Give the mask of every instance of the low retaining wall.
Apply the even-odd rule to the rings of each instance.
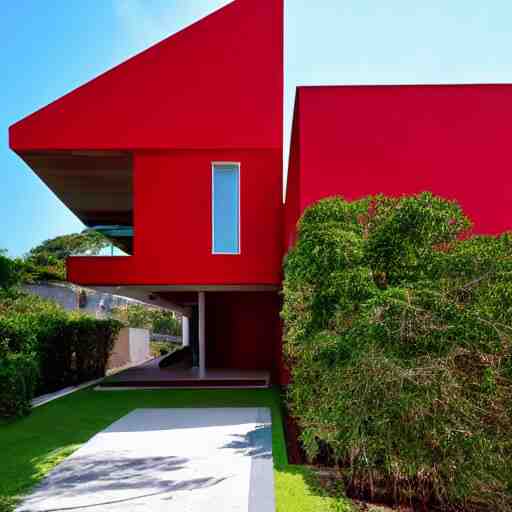
[[[116,368],[130,364],[141,363],[151,358],[150,347],[150,336],[149,331],[145,329],[129,328],[122,328],[114,345],[114,347],[108,363],[108,368]]]
[[[66,282],[38,282],[40,283],[24,284],[23,287],[24,291],[37,295],[43,298],[52,300],[60,305],[65,309],[71,311],[80,311],[98,318],[107,318],[111,315],[112,309],[119,307],[135,304],[143,304],[142,302],[129,298],[115,295],[77,286]]]

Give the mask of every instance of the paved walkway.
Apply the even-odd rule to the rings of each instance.
[[[274,512],[274,497],[270,411],[266,408],[189,408],[185,409],[136,409],[98,434],[52,471],[49,475],[16,510],[25,512],[89,511],[126,512],[200,512]]]

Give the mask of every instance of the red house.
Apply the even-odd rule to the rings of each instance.
[[[512,193],[512,180],[507,178],[511,162],[506,125],[512,112],[512,88],[507,85],[439,86],[309,87],[297,90],[285,205],[282,199],[283,101],[283,0],[238,0],[114,68],[10,127],[10,146],[88,227],[100,229],[130,255],[122,257],[75,257],[68,260],[68,279],[74,283],[113,291],[182,311],[189,319],[198,374],[204,378],[214,368],[237,370],[241,381],[270,374],[275,382],[285,377],[281,365],[280,287],[282,257],[294,240],[296,222],[304,208],[321,197],[338,194],[350,199],[373,193],[400,194],[429,190],[460,201],[480,231],[493,233],[512,228],[507,199]]]

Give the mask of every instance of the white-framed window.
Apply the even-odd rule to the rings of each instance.
[[[240,163],[232,162],[212,162],[212,254],[240,254]]]

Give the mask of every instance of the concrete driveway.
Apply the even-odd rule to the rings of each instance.
[[[25,512],[89,510],[136,512],[197,512],[201,511],[216,512],[271,512],[275,511],[271,432],[271,416],[268,408],[179,408],[175,409],[136,409],[99,433],[51,472],[49,476],[24,500],[17,510]]]

